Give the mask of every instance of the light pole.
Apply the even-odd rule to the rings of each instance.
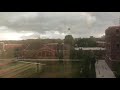
[[[39,62],[37,62],[36,66],[37,64],[37,72],[39,72]]]

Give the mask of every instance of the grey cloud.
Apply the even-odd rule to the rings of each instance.
[[[104,34],[105,29],[109,26],[112,25],[114,25],[118,23],[118,18],[120,14],[119,12],[84,12],[49,12],[29,12],[31,13],[23,12],[6,12],[2,13],[1,11],[0,16],[0,26],[4,26],[8,27],[8,31],[9,29],[11,30],[19,33],[23,31],[33,31],[34,33],[45,34],[46,34],[46,31],[59,31],[61,33],[68,33],[67,28],[71,27],[71,33],[72,33],[74,37],[87,37],[92,35],[95,36],[100,36],[98,35]]]

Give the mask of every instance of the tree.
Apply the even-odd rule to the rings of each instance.
[[[117,78],[120,78],[120,63],[118,63],[115,68],[115,74]]]
[[[78,47],[96,47],[97,46],[96,39],[93,37],[89,37],[91,38],[80,38],[75,41],[75,45],[76,43]]]
[[[18,60],[20,49],[18,48],[16,48],[14,54],[14,55]]]
[[[95,69],[95,64],[96,60],[94,54],[91,53],[93,52],[88,51],[87,53],[83,54],[83,58],[82,56],[83,60],[82,67],[82,77],[89,78],[95,78],[96,77],[95,74],[96,76]]]

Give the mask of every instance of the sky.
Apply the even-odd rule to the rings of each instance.
[[[0,40],[21,40],[25,39],[48,38],[62,39],[66,36],[65,35],[72,34],[74,38],[85,37],[93,36],[96,37],[102,37],[100,36],[104,35],[105,31],[109,26],[118,25],[119,25],[119,22],[120,12],[0,12]],[[67,29],[70,28],[70,30]]]

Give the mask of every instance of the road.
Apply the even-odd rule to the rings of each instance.
[[[95,65],[96,69],[96,78],[116,78],[114,74],[105,61],[106,60],[98,60],[98,63],[97,61]]]

